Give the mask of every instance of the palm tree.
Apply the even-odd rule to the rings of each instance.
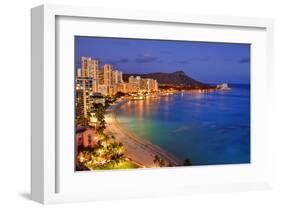
[[[154,164],[158,165],[160,167],[164,167],[165,165],[165,161],[162,159],[157,155],[155,155],[154,161],[153,159]]]
[[[86,126],[88,123],[88,118],[83,115],[80,115],[76,120],[77,124],[82,126]]]
[[[83,147],[79,148],[79,153],[82,157],[83,165],[88,166],[94,169],[97,168],[104,168],[110,165],[113,167],[121,162],[124,158],[123,154],[124,148],[122,143],[116,141],[114,136],[110,136],[104,133],[106,126],[105,116],[106,110],[110,105],[110,104],[114,102],[114,99],[107,98],[105,107],[101,104],[95,104],[92,114],[97,120],[96,135],[97,133],[97,144],[93,147]],[[81,121],[84,120],[81,116]],[[159,157],[159,164],[161,162]]]
[[[118,165],[124,158],[123,159],[123,154],[116,154],[111,157],[111,161],[109,162],[112,162],[114,165]]]
[[[155,155],[154,160],[153,159],[154,164],[158,164],[159,160],[160,162],[160,157],[157,155]]]
[[[191,166],[192,165],[192,161],[189,159],[185,159],[183,165],[186,166]]]
[[[165,162],[162,158],[159,163],[160,168],[161,167],[164,167],[165,166]]]

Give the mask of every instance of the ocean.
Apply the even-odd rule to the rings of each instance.
[[[243,84],[230,84],[231,91],[219,91],[207,93],[179,93],[172,95],[135,101],[130,101],[116,108],[117,119],[122,125],[135,134],[165,149],[181,160],[190,159],[193,165],[208,165],[229,164],[250,163],[250,86]]]

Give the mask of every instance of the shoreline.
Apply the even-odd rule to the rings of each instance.
[[[116,117],[115,107],[111,107],[113,108],[108,112],[109,122],[107,122],[106,132],[115,136],[116,140],[120,142],[124,145],[124,154],[126,158],[141,167],[151,168],[152,167],[157,167],[153,161],[155,158],[155,154],[165,161],[165,167],[170,166],[179,166],[183,163],[170,153],[162,148],[136,135],[123,126],[119,123]],[[121,100],[116,106],[122,105],[127,101]]]

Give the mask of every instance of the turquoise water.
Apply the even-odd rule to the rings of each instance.
[[[139,101],[130,101],[117,108],[117,118],[120,123],[136,134],[165,149],[173,154],[180,160],[190,159],[194,165],[234,164],[239,163],[250,163],[250,85],[235,85],[230,85],[231,89],[230,91],[199,94],[186,93],[182,94],[180,93],[173,95]]]

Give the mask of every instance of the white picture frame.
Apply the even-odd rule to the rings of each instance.
[[[269,19],[236,17],[210,16],[199,15],[155,13],[140,11],[114,10],[109,9],[52,5],[44,5],[31,9],[31,18],[32,60],[31,64],[32,84],[32,99],[31,103],[32,117],[31,160],[31,199],[45,204],[49,203],[113,199],[137,197],[197,193],[225,191],[240,191],[271,188],[272,166],[270,147],[271,142],[267,137],[266,127],[270,122],[267,116],[270,111],[270,102],[273,98],[271,93],[265,92],[273,92],[273,20]],[[61,146],[72,148],[70,144],[61,139],[60,129],[67,130],[72,126],[65,127],[58,122],[63,120],[64,115],[60,111],[61,105],[65,105],[59,96],[73,88],[71,79],[73,72],[68,72],[64,70],[67,63],[62,60],[66,50],[73,54],[72,48],[65,47],[69,42],[60,43],[60,33],[70,37],[77,33],[74,28],[78,28],[82,34],[88,32],[83,29],[83,22],[91,22],[99,19],[101,26],[105,20],[109,24],[124,23],[123,29],[119,36],[128,30],[126,37],[138,37],[137,32],[130,32],[128,24],[147,24],[162,25],[176,28],[179,27],[183,28],[189,25],[205,30],[209,29],[214,41],[241,42],[253,43],[253,60],[251,72],[253,85],[251,101],[255,101],[251,106],[253,117],[253,129],[251,129],[252,140],[258,141],[250,148],[256,153],[253,157],[254,161],[249,165],[213,166],[196,166],[196,168],[170,168],[127,171],[107,171],[95,173],[83,172],[83,174],[78,174],[68,169],[66,163],[71,164],[72,158],[61,156]],[[110,180],[102,184],[96,183],[99,190],[92,191],[84,188],[93,177],[102,183],[104,178]],[[149,31],[142,31],[142,37],[153,37],[157,34]],[[204,35],[194,33],[194,37],[189,39],[204,41]],[[75,19],[81,21],[75,23],[77,27],[69,27],[69,21],[75,21]],[[62,84],[69,87],[64,89],[62,85],[61,76],[67,81]],[[170,39],[184,39],[169,34]],[[164,185],[160,183],[168,178],[175,181],[167,181]],[[119,187],[118,192],[110,191],[113,187]],[[125,180],[117,184],[114,179]],[[71,94],[67,101],[74,100]],[[161,34],[157,38],[168,38]],[[187,177],[190,181],[182,181]],[[72,56],[66,55],[65,60]],[[229,30],[225,35],[223,30]],[[68,151],[70,157],[72,151]]]

